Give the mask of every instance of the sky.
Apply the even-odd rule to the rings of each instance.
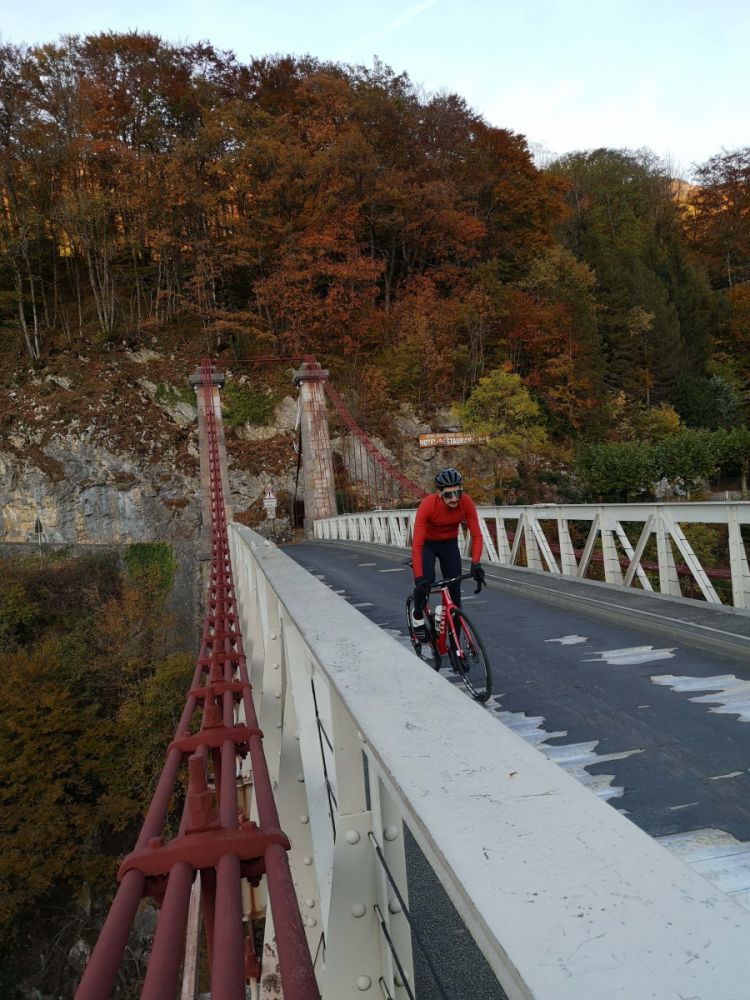
[[[371,65],[375,56],[422,87],[426,93],[457,92],[491,124],[523,133],[541,161],[554,155],[604,146],[633,149],[646,147],[668,161],[677,174],[688,177],[692,166],[724,150],[750,146],[750,3],[746,0],[475,0],[347,0],[117,0],[35,0],[25,5],[16,0],[0,0],[0,41],[33,44],[54,41],[61,35],[139,29],[176,42],[208,40],[217,48],[232,50],[240,61],[271,54],[310,54],[322,60]]]

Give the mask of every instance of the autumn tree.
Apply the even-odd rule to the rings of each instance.
[[[694,171],[694,185],[689,192],[686,225],[693,244],[707,265],[714,287],[730,289],[750,280],[750,146],[735,150],[725,151],[712,157]]]
[[[532,296],[537,320],[528,330],[524,345],[526,381],[536,392],[564,435],[591,432],[597,422],[596,413],[602,396],[603,360],[598,324],[595,294],[595,277],[590,267],[562,247],[554,247],[534,260],[522,285]]]
[[[169,546],[140,545],[125,551],[127,571],[122,572],[113,554],[75,558],[59,555],[6,561],[0,585],[0,666],[6,681],[0,694],[0,828],[3,845],[0,860],[0,926],[7,989],[22,984],[27,996],[31,991],[72,993],[69,949],[79,938],[96,935],[95,920],[111,894],[117,859],[130,845],[151,794],[192,675],[192,657],[171,652],[165,601],[173,580],[174,562]],[[90,918],[76,905],[84,890],[92,900]]]

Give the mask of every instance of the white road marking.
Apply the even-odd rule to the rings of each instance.
[[[588,637],[576,635],[567,635],[559,638],[552,638],[543,640],[548,643],[556,643],[562,645],[571,645],[584,643],[588,641]]]
[[[355,608],[360,609],[358,608],[370,607],[374,606],[372,602],[359,602],[361,603],[356,603],[352,605]]]
[[[651,645],[601,651],[594,656],[586,658],[584,662],[599,662],[611,665],[636,665],[671,658],[675,655],[676,647],[664,649],[655,649]]]
[[[403,567],[396,567],[394,568],[382,569],[378,572],[384,573],[403,572],[405,568]]]
[[[654,839],[703,875],[719,890],[728,893],[743,908],[750,910],[750,843],[739,842],[731,835],[718,829],[705,829],[686,833],[670,835]],[[543,729],[543,717],[528,717],[523,713],[501,712],[493,699],[488,705],[497,717],[526,740],[565,769],[601,798],[608,800],[622,796],[624,789],[612,785],[613,775],[591,775],[585,767],[604,760],[623,759],[640,750],[608,755],[596,755],[595,750],[597,742],[554,747],[544,745],[544,741],[565,736],[565,732],[548,733]],[[688,803],[672,807],[671,811],[679,811],[698,803]],[[617,807],[626,816],[628,811]]]
[[[367,562],[365,563],[358,563],[357,565],[360,567],[370,567],[378,565],[374,562]]]
[[[669,806],[670,811],[677,811],[694,806],[700,804],[696,801],[687,803],[673,806]]]
[[[721,780],[731,778],[742,775],[746,772],[744,771],[735,771],[727,773],[709,777],[708,780]]]
[[[750,682],[739,678],[734,675],[728,674],[704,678],[669,675],[656,675],[651,677],[652,683],[668,686],[678,692],[702,691],[707,693],[690,698],[693,702],[715,704],[709,711],[718,714],[732,714],[738,716],[738,721],[750,723]]]
[[[512,713],[501,710],[495,698],[486,706],[507,726],[538,749],[549,759],[560,766],[601,798],[605,800],[622,796],[625,788],[612,785],[614,774],[592,775],[585,769],[592,764],[621,759],[644,752],[638,749],[609,754],[596,754],[597,740],[581,743],[548,746],[545,741],[566,736],[567,732],[547,732],[543,727],[545,721],[543,717],[529,717],[524,713]]]

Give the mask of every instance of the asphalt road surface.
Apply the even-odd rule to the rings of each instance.
[[[645,830],[750,909],[750,725],[750,664],[747,657],[704,652],[642,625],[614,624],[566,608],[554,607],[490,586],[474,598],[471,583],[464,585],[464,605],[482,635],[493,666],[493,695],[486,708]],[[402,554],[327,544],[305,543],[286,547],[287,554],[337,592],[370,619],[408,645],[403,605],[412,581]],[[452,996],[501,997],[498,987],[476,982],[469,993],[463,973],[444,973]],[[448,667],[442,668],[447,683],[460,683]],[[466,943],[457,929],[456,947],[461,953]],[[424,987],[418,996],[443,996]]]

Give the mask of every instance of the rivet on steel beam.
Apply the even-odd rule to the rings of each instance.
[[[300,816],[300,823],[304,825],[308,824],[309,822],[309,816],[305,814],[304,814]]]
[[[313,865],[312,864],[312,858],[308,856],[303,857],[303,864],[307,866]]]
[[[395,899],[391,899],[388,904],[388,909],[391,914],[396,914],[400,913],[402,909],[400,903]]]
[[[305,905],[309,908],[313,908],[315,905],[315,900],[310,898],[309,898],[305,900]]]
[[[354,845],[358,843],[360,839],[360,833],[356,830],[352,829],[347,831],[345,838],[350,845]]]
[[[363,975],[357,979],[356,983],[358,990],[363,992],[369,990],[372,984],[372,980],[369,976]]]
[[[384,829],[383,836],[386,841],[393,841],[397,839],[399,834],[398,828],[394,825],[389,825]]]
[[[297,781],[300,782],[304,782],[305,778],[303,773],[299,773],[297,776]]]
[[[366,911],[365,905],[361,902],[355,902],[351,908],[352,915],[356,918],[360,918],[365,915]]]

